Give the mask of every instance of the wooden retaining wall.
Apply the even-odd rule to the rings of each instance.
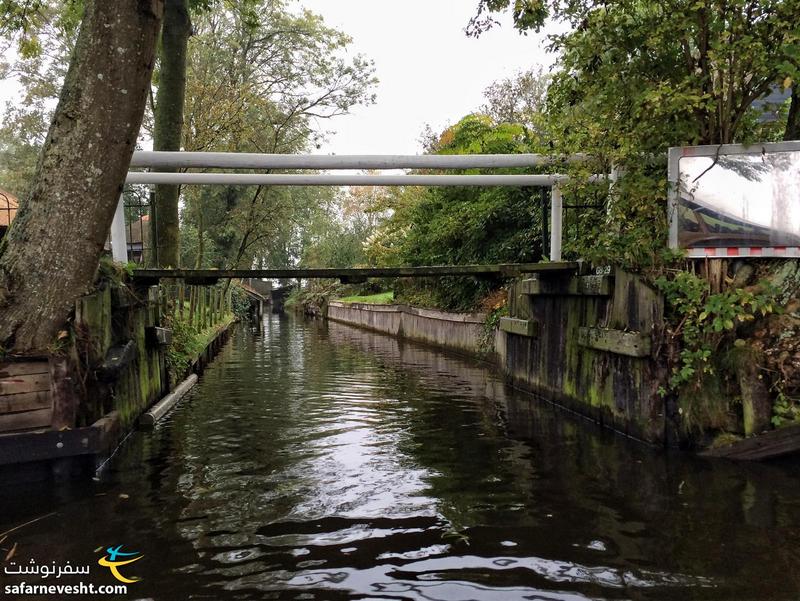
[[[666,421],[664,401],[657,391],[667,378],[657,356],[663,321],[663,300],[660,294],[637,277],[618,269],[612,273],[599,275],[563,272],[541,273],[514,283],[509,292],[509,316],[502,318],[494,339],[494,355],[509,382],[519,388],[533,392],[616,430],[648,442],[664,442]],[[486,355],[487,349],[481,348],[486,316],[479,314],[454,314],[399,305],[378,305],[332,302],[327,307],[328,319],[468,353]]]
[[[665,419],[664,401],[657,391],[667,378],[656,359],[663,325],[663,300],[660,294],[638,277],[617,269],[612,273],[600,275],[582,274],[542,274],[515,282],[510,291],[510,317],[501,320],[500,328],[505,337],[499,353],[502,367],[513,384],[551,399],[616,430],[649,442],[662,443],[665,435]]]
[[[64,346],[52,357],[0,360],[0,466],[5,465],[102,453],[117,440],[118,435],[130,429],[140,414],[169,391],[170,385],[166,361],[166,352],[170,342],[169,320],[179,318],[201,331],[216,328],[207,347],[189,368],[199,372],[224,341],[231,316],[231,295],[220,288],[180,285],[133,287],[109,282],[93,293],[77,300],[75,307],[71,335],[63,338]]]

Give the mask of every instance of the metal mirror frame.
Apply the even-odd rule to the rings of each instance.
[[[680,170],[680,159],[688,157],[713,157],[735,155],[760,155],[770,153],[800,151],[800,140],[772,143],[760,143],[748,145],[738,144],[728,144],[680,147],[671,147],[668,152],[668,170],[669,192],[668,200],[669,240],[669,249],[680,249],[678,241],[679,236]],[[800,247],[743,247],[729,246],[727,247],[697,248],[685,248],[686,256],[690,258],[723,257],[737,256],[742,257],[769,257],[773,258],[800,257]]]

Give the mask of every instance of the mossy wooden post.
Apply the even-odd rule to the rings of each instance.
[[[169,298],[169,284],[163,284],[159,286],[159,304],[160,314],[165,317],[168,313]]]
[[[189,317],[188,321],[191,326],[194,326],[195,322],[196,305],[196,301],[195,286],[190,286],[189,289],[190,304],[189,307]]]
[[[197,297],[196,318],[195,326],[197,330],[201,330],[203,326],[203,322],[204,308],[203,303],[204,297],[203,293],[204,291],[202,287],[198,286],[195,289],[195,293]]]
[[[204,287],[204,318],[203,329],[207,328],[210,322],[211,302],[211,292],[208,287]]]
[[[179,306],[178,316],[181,321],[183,321],[184,315],[185,291],[185,286],[182,282],[179,286],[178,297],[178,308]]]
[[[215,310],[216,290],[213,288],[209,288],[209,325],[212,325],[216,323]]]
[[[194,300],[194,305],[192,319],[192,327],[199,330],[200,320],[199,318],[201,309],[200,290],[198,286],[192,286],[192,292]]]
[[[49,367],[51,387],[52,411],[51,427],[56,430],[76,427],[76,420],[80,399],[75,389],[72,373],[68,359],[64,357],[52,357],[49,361]]]
[[[133,331],[135,338],[138,354],[137,358],[138,368],[138,397],[134,405],[140,407],[146,407],[150,391],[149,365],[148,363],[145,330],[146,325],[145,320],[146,311],[135,311],[133,317]],[[120,411],[123,423],[129,423],[129,420],[133,418],[130,405]]]
[[[200,286],[197,290],[200,294],[200,314],[199,329],[204,330],[206,326],[206,290],[205,286]]]
[[[109,286],[101,290],[79,299],[76,304],[76,323],[81,324],[89,336],[91,353],[90,362],[100,362],[111,344],[111,292]]]
[[[199,288],[196,286],[192,286],[192,293],[193,301],[192,316],[191,323],[192,327],[197,328],[199,324],[199,318],[198,318],[200,309],[199,304],[200,301],[199,296]]]
[[[214,322],[215,324],[220,321],[220,291],[218,288],[214,288]]]
[[[747,436],[758,434],[769,429],[772,411],[772,403],[770,399],[769,390],[761,377],[758,362],[758,355],[749,349],[740,349],[737,353],[737,375],[741,394],[743,410],[743,421],[744,431]]]

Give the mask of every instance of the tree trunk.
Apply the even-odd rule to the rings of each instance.
[[[791,99],[787,122],[784,137],[785,141],[800,139],[800,91],[798,91],[798,86],[796,83],[792,89]]]
[[[180,151],[183,122],[184,103],[186,83],[186,59],[188,40],[191,34],[191,26],[186,0],[166,0],[161,45],[159,82],[156,100],[153,145],[155,151]],[[157,265],[163,267],[179,267],[179,223],[178,206],[180,185],[157,185],[155,194],[156,204],[156,219],[154,223],[154,240],[157,247]]]
[[[85,293],[92,283],[122,188],[140,127],[154,62],[155,46],[163,10],[163,0],[119,0],[115,2],[87,0],[81,28],[50,129],[40,155],[33,187],[0,247],[0,346],[19,354],[45,353],[67,318],[76,298]]]

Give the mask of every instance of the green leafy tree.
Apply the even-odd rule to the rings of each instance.
[[[540,204],[533,201],[533,190],[528,188],[431,188],[411,197],[409,192],[398,194],[391,205],[392,214],[369,240],[369,251],[407,265],[430,265],[535,261],[542,257]],[[531,142],[525,127],[518,123],[496,123],[486,115],[475,114],[467,116],[444,132],[427,150],[447,154],[516,153],[529,151]],[[426,301],[448,309],[472,309],[493,285],[487,282],[477,282],[470,278],[449,278],[432,286],[425,282],[405,285],[406,296],[425,295]],[[508,174],[522,171],[509,169]]]
[[[375,255],[368,251],[371,238],[376,230],[390,214],[386,209],[387,198],[397,189],[369,186],[355,186],[338,192],[325,211],[318,213],[316,221],[307,229],[307,237],[304,243],[300,265],[307,267],[340,267],[344,268],[376,265]]]
[[[666,243],[666,202],[665,153],[669,146],[778,139],[796,132],[797,99],[794,93],[784,122],[766,124],[756,103],[775,88],[796,88],[800,58],[800,3],[796,0],[669,0],[665,2],[624,1],[609,3],[590,1],[482,0],[467,32],[475,36],[493,25],[493,13],[511,9],[516,26],[523,31],[540,29],[549,17],[570,24],[570,30],[550,37],[551,48],[561,54],[548,93],[547,121],[556,153],[589,152],[597,160],[570,170],[577,180],[565,191],[569,199],[582,201],[603,193],[602,187],[583,184],[590,172],[608,172],[615,165],[625,174],[605,196],[601,210],[581,215],[583,239],[568,241],[566,251],[600,262],[615,261],[636,269],[660,263]]]
[[[78,35],[52,122],[42,147],[31,188],[7,234],[0,243],[0,347],[18,353],[45,353],[66,320],[76,298],[85,292],[92,282],[125,178],[142,118],[154,61],[155,45],[164,5],[158,0],[146,2],[121,1],[110,4],[87,0]]]
[[[166,0],[160,46],[157,96],[154,107],[153,149],[157,151],[180,151],[184,117],[184,103],[186,88],[187,48],[192,26],[189,11],[189,0]],[[157,218],[152,221],[152,239],[157,242],[156,252],[151,255],[157,267],[177,267],[179,263],[179,205],[180,185],[156,185],[155,190],[155,214]]]
[[[189,44],[185,129],[183,145],[186,150],[205,150],[276,153],[295,153],[311,150],[323,140],[327,123],[350,110],[353,105],[373,103],[374,66],[360,54],[349,58],[345,54],[351,40],[346,34],[326,26],[320,16],[305,11],[297,15],[288,11],[284,2],[272,0],[228,4],[225,10],[210,11],[195,19],[195,33]],[[195,265],[214,264],[221,267],[286,266],[299,260],[305,238],[304,231],[332,201],[335,191],[317,188],[223,187],[197,189],[187,193],[183,227],[192,229],[193,249],[184,248],[183,257]],[[213,247],[215,258],[204,256]]]
[[[3,118],[0,124],[0,185],[22,199],[31,191],[38,155],[44,141],[75,44],[84,4],[51,1],[21,3],[9,2],[0,7],[5,13],[5,27],[0,28],[9,41],[9,48],[15,45],[14,60],[0,62],[0,75],[4,80],[13,81],[20,91],[20,96],[12,102],[7,102],[3,110]]]
[[[514,123],[523,125],[530,132],[540,134],[545,132],[542,121],[542,115],[544,111],[547,89],[550,83],[550,76],[544,73],[542,67],[535,67],[520,72],[511,77],[504,78],[489,85],[484,91],[485,103],[480,107],[479,112],[488,116],[496,123]]]

